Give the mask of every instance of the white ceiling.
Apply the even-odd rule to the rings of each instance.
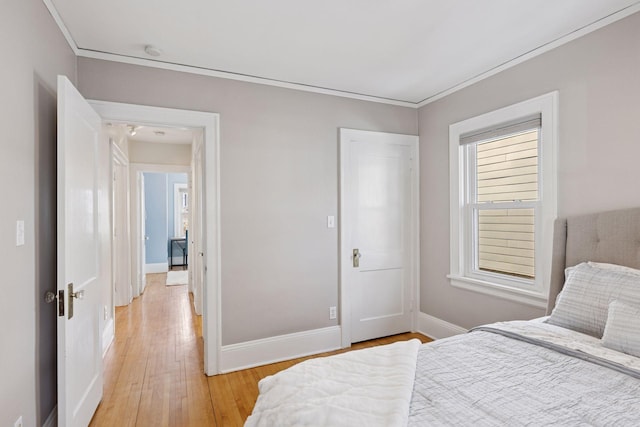
[[[640,0],[329,0],[319,1],[297,0],[118,0],[102,1],[44,0],[78,55],[137,63],[320,92],[332,93],[405,105],[421,105],[519,61],[640,10]],[[164,53],[157,59],[144,53],[144,46],[149,44],[162,48]]]

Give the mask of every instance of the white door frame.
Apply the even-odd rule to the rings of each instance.
[[[117,239],[115,243],[112,242],[112,273],[119,275],[112,274],[112,302],[110,323],[115,320],[115,307],[129,304],[133,297],[133,288],[123,293],[122,284],[122,271],[123,265],[128,277],[125,283],[131,284],[131,262],[130,207],[129,198],[130,194],[129,169],[129,162],[127,153],[124,153],[112,138],[109,138],[110,143],[112,167],[111,172],[112,176],[111,183],[112,205],[111,232],[117,231]],[[126,173],[124,186],[120,185],[120,181],[116,181],[116,166],[125,167]],[[116,226],[118,219],[123,217],[127,218],[126,225],[120,229]],[[120,285],[118,296],[121,298],[116,302],[116,284]],[[105,342],[103,346],[105,349],[109,346]],[[115,209],[118,204],[121,209]],[[111,333],[110,338],[114,338]]]
[[[189,178],[189,194],[190,229],[188,247],[188,253],[191,254],[191,264],[192,268],[189,268],[189,284],[194,297],[194,307],[197,314],[202,313],[203,307],[204,282],[206,263],[201,255],[204,251],[203,243],[205,238],[204,233],[203,207],[204,203],[204,175],[203,158],[204,156],[203,137],[202,133],[196,133],[193,139],[191,164],[192,166],[192,172]]]
[[[124,122],[130,121],[142,124],[197,128],[204,128],[204,163],[205,175],[204,186],[205,198],[203,206],[204,210],[205,250],[205,269],[206,273],[204,285],[203,312],[204,368],[205,375],[214,375],[220,373],[221,327],[220,292],[221,273],[220,268],[220,203],[219,114],[195,111],[183,110],[119,103],[92,100],[88,101],[103,119]]]
[[[140,201],[144,196],[142,189],[142,179],[141,175],[144,173],[183,173],[189,175],[191,170],[191,166],[181,165],[170,165],[139,163],[130,163],[130,181],[134,183],[131,188],[131,200],[134,202],[133,213],[131,220],[131,235],[133,236],[132,255],[132,269],[136,279],[134,282],[134,296],[136,297],[144,293],[145,283],[143,279],[146,272],[144,269],[145,264],[142,252],[144,248],[144,240],[145,231],[141,225],[143,222],[142,202]],[[142,277],[138,278],[139,273]]]
[[[340,193],[339,214],[340,234],[339,271],[340,283],[339,288],[340,292],[340,306],[341,342],[342,348],[351,347],[351,291],[346,287],[348,270],[352,265],[352,248],[347,247],[348,237],[351,233],[350,225],[345,220],[345,212],[347,204],[345,198],[345,178],[349,172],[350,160],[348,144],[352,135],[369,133],[368,131],[340,128]],[[411,271],[410,286],[412,291],[411,300],[411,331],[415,332],[418,326],[420,287],[420,245],[419,235],[420,231],[419,222],[419,147],[417,136],[414,143],[410,143],[412,164],[411,173],[410,220],[408,233],[411,237],[410,245],[411,253],[408,258],[409,262],[408,271]],[[380,135],[384,132],[371,132]]]
[[[180,205],[181,200],[178,196],[180,195],[181,189],[185,189],[188,193],[189,186],[188,182],[186,183],[173,183],[173,208],[174,220],[172,225],[173,231],[173,237],[183,237],[180,232],[181,230],[181,203]],[[188,195],[186,200],[190,201],[189,200],[190,195]],[[189,170],[187,177],[189,176],[191,171]]]

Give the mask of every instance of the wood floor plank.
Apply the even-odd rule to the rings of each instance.
[[[355,344],[351,348],[272,364],[207,378],[203,372],[204,346],[202,336],[202,319],[193,310],[193,298],[189,294],[186,286],[164,286],[166,274],[148,274],[146,292],[126,307],[117,307],[115,320],[116,336],[105,358],[103,399],[90,425],[94,426],[161,427],[242,426],[252,410],[258,395],[258,381],[307,359],[415,338],[427,343],[428,338],[419,334],[403,334]]]

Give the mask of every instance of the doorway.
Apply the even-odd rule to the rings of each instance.
[[[202,262],[202,291],[200,297],[202,301],[204,352],[204,370],[207,375],[219,374],[220,332],[220,293],[219,250],[220,246],[219,231],[219,114],[209,113],[97,101],[88,102],[105,121],[124,123],[133,123],[148,126],[160,126],[184,128],[199,128],[203,131],[199,141],[193,148],[201,153],[200,166],[200,175],[202,199],[200,206],[202,238],[200,250],[193,251]],[[140,254],[134,246],[142,243],[143,236],[137,236],[133,234],[134,225],[139,228],[140,222],[132,219],[132,254]],[[131,182],[136,184],[131,186],[132,193],[139,187],[137,183],[138,170],[135,164],[130,163]],[[139,204],[139,193],[132,195],[131,200]],[[136,255],[131,259],[135,262]]]
[[[415,330],[417,321],[419,240],[418,215],[418,171],[417,166],[418,136],[340,129],[340,191],[341,245],[340,258],[342,347],[348,347],[352,343]]]

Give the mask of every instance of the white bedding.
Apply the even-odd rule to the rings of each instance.
[[[260,393],[252,414],[247,420],[245,426],[382,426],[406,426],[409,412],[409,406],[415,375],[416,361],[420,340],[411,340],[327,357],[308,360],[260,381],[259,385]]]
[[[603,347],[599,339],[539,321],[520,322],[516,321],[486,325],[473,332],[422,345],[416,340],[347,353],[335,356],[307,361],[260,381],[260,394],[252,415],[245,426],[536,426],[552,425],[573,426],[640,426],[640,359]]]
[[[422,346],[419,352],[408,426],[640,426],[640,376],[640,372],[627,369],[640,362],[632,357],[602,347],[598,339],[541,322],[506,322],[487,326],[495,331],[481,330],[441,340]],[[520,334],[533,342],[528,342],[495,333],[498,329],[511,334]],[[558,348],[554,350],[534,343],[538,338]]]

